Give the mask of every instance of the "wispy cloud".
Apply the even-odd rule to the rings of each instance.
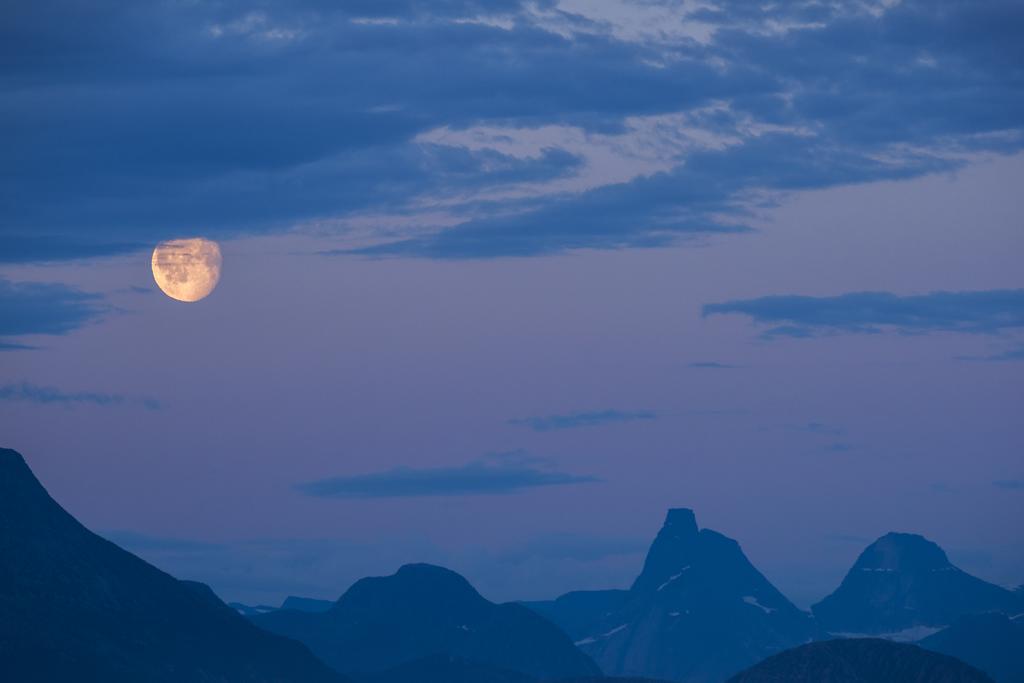
[[[509,424],[528,427],[535,431],[540,432],[589,427],[618,423],[657,419],[657,414],[651,411],[642,410],[638,411],[623,411],[611,410],[523,418],[509,419]]]
[[[34,348],[27,345],[10,341],[6,338],[27,335],[63,335],[96,320],[110,308],[104,304],[102,295],[87,292],[59,283],[13,282],[0,277],[0,349],[15,350]]]
[[[154,398],[92,392],[65,392],[55,388],[38,386],[27,382],[6,384],[0,387],[0,400],[33,402],[31,403],[62,405],[68,407],[79,405],[113,406],[120,405],[138,405],[150,410],[156,410],[160,408],[160,402]]]
[[[1024,480],[1014,479],[1010,479],[1008,480],[997,480],[993,482],[993,485],[998,488],[1009,490],[1024,490]]]
[[[482,458],[460,466],[428,468],[416,468],[402,467],[374,473],[333,477],[300,484],[296,488],[305,494],[316,497],[358,499],[509,494],[533,488],[595,482],[600,480],[590,476],[572,474],[544,467],[538,460],[515,454],[504,454]]]
[[[39,349],[38,347],[20,343],[0,341],[0,351],[8,351],[31,350]]]
[[[704,361],[700,362],[693,362],[688,365],[692,368],[713,369],[733,369],[739,367],[739,366],[712,361]]]
[[[791,426],[790,429],[792,431],[823,435],[836,436],[842,435],[844,431],[842,427],[813,421],[804,424]]]
[[[1005,362],[1024,361],[1024,345],[1019,347],[1001,352],[987,355],[965,355],[957,356],[956,360],[975,362]]]
[[[921,295],[902,296],[886,292],[858,292],[829,297],[817,297],[793,295],[771,296],[704,305],[703,312],[704,317],[726,314],[748,315],[756,324],[773,326],[762,333],[763,337],[809,337],[841,333],[875,334],[887,331],[909,334],[924,334],[938,332],[955,332],[975,334],[993,334],[1024,327],[1024,290],[983,290],[985,291],[937,292]]]

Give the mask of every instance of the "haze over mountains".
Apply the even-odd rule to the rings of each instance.
[[[16,452],[0,448],[0,679],[22,681],[280,682],[437,683],[535,683],[546,680],[598,681],[603,675],[692,683],[783,681],[842,683],[913,681],[1024,683],[1024,622],[1021,593],[989,584],[954,567],[939,546],[913,534],[887,534],[869,546],[858,559],[839,588],[814,607],[815,616],[796,608],[749,562],[736,542],[717,532],[699,528],[691,509],[670,509],[631,588],[573,592],[547,602],[495,604],[485,599],[463,577],[445,568],[422,564],[404,565],[393,575],[359,580],[335,603],[291,596],[281,607],[239,608],[248,618],[227,606],[205,584],[177,580],[85,529],[52,500]],[[913,630],[935,632],[914,646],[873,638],[832,640],[837,634],[864,632],[904,638]]]

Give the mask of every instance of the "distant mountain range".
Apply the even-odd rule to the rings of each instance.
[[[292,610],[315,613],[327,611],[335,604],[331,601],[293,596],[288,596],[278,608],[266,605],[257,605],[253,606],[235,602],[228,603],[228,606],[234,609],[243,616],[252,616],[282,610]]]
[[[21,683],[79,681],[102,681],[106,683],[235,683],[340,683],[344,679],[317,660],[303,645],[260,630],[222,603],[206,585],[178,581],[84,528],[51,499],[17,452],[0,448],[0,680]]]
[[[496,668],[541,678],[559,678],[601,675],[600,669],[555,625],[519,604],[495,604],[486,600],[462,577],[450,570],[426,564],[403,565],[393,576],[368,578],[356,582],[328,612],[313,613],[284,610],[250,617],[255,623],[266,630],[304,642],[317,656],[340,672],[359,675],[382,671],[435,654],[444,654]]]
[[[16,452],[0,448],[0,680],[21,682],[78,681],[178,683],[343,683],[514,683],[619,681],[623,683],[703,683],[781,681],[827,683],[910,681],[1024,683],[1024,594],[987,583],[953,566],[939,546],[915,534],[887,534],[870,545],[859,557],[838,589],[812,608],[815,616],[797,609],[749,562],[736,542],[716,532],[698,527],[692,510],[671,509],[630,589],[574,592],[546,602],[495,604],[483,598],[462,576],[444,568],[421,564],[406,565],[393,575],[359,580],[335,603],[291,596],[280,607],[225,605],[207,585],[171,577],[84,528],[52,500]],[[921,639],[915,646],[859,636],[872,633],[891,639]],[[635,678],[601,678],[602,673]]]

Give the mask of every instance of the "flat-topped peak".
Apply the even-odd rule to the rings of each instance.
[[[663,527],[672,527],[674,531],[678,531],[686,533],[696,533],[698,528],[694,511],[689,508],[670,508],[667,512]]]

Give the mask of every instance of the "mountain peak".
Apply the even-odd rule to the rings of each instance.
[[[4,472],[5,477],[16,472],[23,475],[27,474],[32,477],[31,472],[21,454],[15,450],[7,448],[0,447],[0,472]]]
[[[693,510],[689,508],[670,508],[667,512],[663,527],[670,527],[684,533],[696,533],[698,529],[695,514]]]
[[[945,569],[952,566],[945,552],[935,543],[920,535],[907,533],[889,532],[878,539],[862,552],[854,566],[856,570],[897,571],[912,571]]]
[[[453,571],[429,564],[406,564],[391,576],[362,578],[349,588],[329,611],[317,614],[285,609],[252,617],[254,622],[265,629],[305,642],[321,659],[342,672],[363,676],[434,655],[454,656],[482,664],[549,679],[596,675],[600,670],[557,627],[526,608],[515,604],[495,605],[480,595],[466,579]]]
[[[459,574],[449,569],[436,565],[425,563],[410,563],[401,566],[393,576],[408,580],[438,581],[455,582],[461,584],[469,585],[467,581]]]
[[[941,627],[949,624],[962,615],[993,610],[1002,611],[1015,609],[1020,600],[1011,592],[967,574],[952,564],[941,547],[920,535],[890,532],[876,540],[863,551],[836,590],[813,607],[813,612],[823,626],[833,632],[868,634],[891,634],[918,626]]]
[[[453,571],[439,566],[422,564],[405,564],[393,575],[381,577],[369,577],[359,580],[344,593],[331,610],[335,612],[344,611],[371,614],[389,610],[420,614],[433,614],[439,609],[453,617],[477,613],[485,609],[489,604],[464,577]]]
[[[641,573],[626,596],[615,596],[612,608],[595,619],[577,645],[596,660],[607,674],[621,676],[643,675],[658,679],[699,681],[720,680],[767,654],[804,642],[818,634],[811,618],[791,604],[751,563],[735,540],[709,529],[699,529],[692,509],[671,509],[650,548]]]
[[[632,591],[656,588],[689,564],[695,552],[695,547],[699,533],[694,511],[687,508],[673,508],[668,510],[664,523],[650,547],[641,573],[634,582]]]

